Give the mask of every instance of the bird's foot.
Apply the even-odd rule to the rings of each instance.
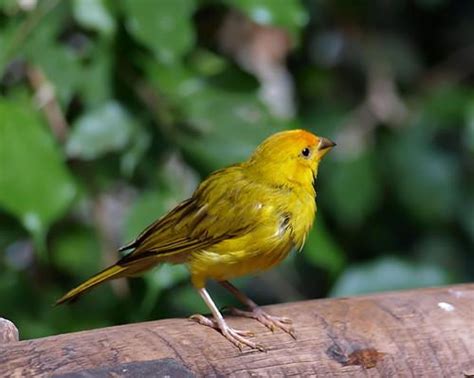
[[[247,339],[247,337],[252,337],[255,335],[250,331],[234,329],[227,325],[226,321],[219,322],[214,319],[210,319],[204,316],[199,314],[195,314],[190,317],[190,319],[195,321],[200,324],[210,327],[219,331],[226,338],[233,344],[239,348],[242,352],[244,346],[248,346],[252,349],[256,349],[262,351],[267,351],[264,347]]]
[[[273,332],[277,328],[279,328],[290,335],[296,340],[296,334],[294,328],[290,325],[292,324],[292,320],[286,317],[280,317],[271,315],[267,313],[259,307],[257,307],[249,311],[246,311],[235,308],[229,308],[229,312],[234,315],[239,316],[255,319],[268,328]]]

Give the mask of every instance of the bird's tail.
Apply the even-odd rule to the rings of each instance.
[[[73,289],[68,292],[55,303],[55,305],[72,302],[76,300],[78,297],[94,287],[106,281],[118,278],[125,277],[124,272],[129,269],[125,266],[121,266],[116,264],[105,269],[84,282],[80,285]]]

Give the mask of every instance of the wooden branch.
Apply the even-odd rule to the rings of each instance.
[[[245,350],[241,352],[215,331],[185,319],[171,319],[107,328],[0,345],[0,358],[1,374],[8,376],[43,376],[58,375],[66,377],[107,376],[236,376],[310,376],[459,377],[468,376],[474,371],[474,283],[448,287],[379,294],[371,296],[317,300],[271,306],[267,308],[270,313],[293,318],[298,340],[280,331],[271,332],[255,321],[239,318],[228,318],[230,324],[240,329],[249,329],[254,332],[258,341],[268,348],[267,352]],[[75,307],[80,311],[80,303]]]
[[[27,76],[31,85],[35,92],[36,101],[40,109],[42,109],[50,127],[54,135],[59,142],[64,143],[68,135],[69,127],[55,93],[55,88],[52,83],[48,80],[40,66],[27,65]]]
[[[10,321],[6,319],[0,317],[0,345],[12,342],[15,342],[19,340],[19,334],[18,330],[14,324]]]

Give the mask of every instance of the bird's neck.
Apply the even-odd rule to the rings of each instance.
[[[312,195],[315,195],[313,185],[316,178],[317,171],[313,173],[311,170],[299,167],[292,165],[293,166],[282,167],[280,163],[270,163],[263,167],[256,165],[249,165],[247,169],[253,173],[252,177],[257,177],[259,181],[273,187],[277,187],[286,188],[290,190],[303,191],[307,192]]]

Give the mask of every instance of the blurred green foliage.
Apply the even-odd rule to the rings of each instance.
[[[474,44],[473,1],[409,1],[375,2],[272,0],[122,0],[29,1],[0,0],[0,315],[17,323],[23,339],[113,324],[172,316],[183,316],[206,309],[189,285],[185,267],[163,266],[141,278],[102,287],[72,306],[56,308],[50,306],[62,293],[117,258],[117,247],[133,238],[145,226],[192,193],[199,180],[213,170],[246,158],[263,138],[281,129],[302,127],[336,140],[338,146],[321,165],[318,180],[318,218],[302,253],[294,254],[272,272],[242,279],[237,283],[260,303],[408,288],[473,280],[474,276]],[[278,118],[260,94],[261,80],[241,57],[224,52],[218,38],[227,13],[237,11],[260,27],[252,29],[255,34],[275,27],[285,32],[292,47],[286,63],[294,83],[296,116]],[[219,304],[227,304],[232,300],[217,288],[211,288]],[[253,54],[271,54],[272,41],[253,50]]]

